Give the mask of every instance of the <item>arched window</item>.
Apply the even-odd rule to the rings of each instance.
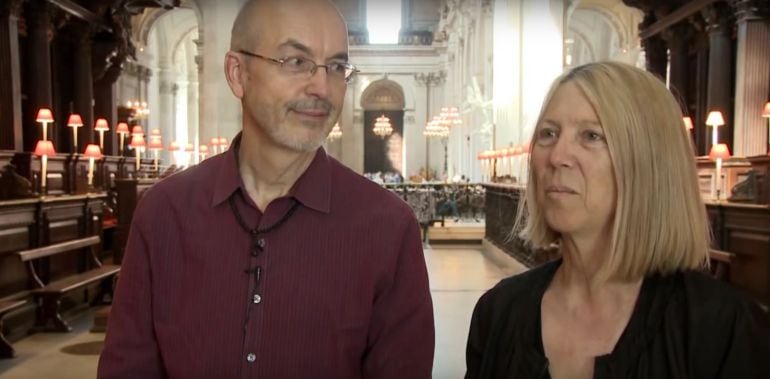
[[[387,0],[366,0],[366,10],[367,26],[370,44],[398,44],[402,16],[401,11],[401,1]]]

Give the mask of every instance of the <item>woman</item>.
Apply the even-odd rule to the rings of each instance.
[[[575,68],[555,81],[544,103],[531,144],[530,179],[517,224],[523,226],[521,236],[535,248],[558,247],[560,259],[504,280],[481,297],[473,313],[467,349],[467,378],[770,378],[770,335],[767,318],[755,304],[736,295],[728,286],[699,273],[707,265],[709,232],[706,214],[698,189],[694,157],[677,102],[660,81],[647,72],[619,63],[596,63]]]

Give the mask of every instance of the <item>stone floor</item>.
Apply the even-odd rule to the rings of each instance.
[[[433,378],[438,379],[462,378],[464,371],[464,352],[469,322],[474,305],[481,294],[500,280],[504,275],[502,271],[483,255],[479,245],[465,246],[436,246],[426,246],[425,253],[434,305],[436,322],[436,349]],[[72,321],[74,332],[67,334],[35,334],[13,344],[19,356],[11,360],[0,360],[0,379],[78,379],[95,377],[98,354],[104,334],[88,332],[92,322],[91,315],[87,315]]]

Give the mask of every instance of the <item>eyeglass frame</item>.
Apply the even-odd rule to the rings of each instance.
[[[266,61],[279,65],[279,67],[283,68],[285,63],[290,59],[298,58],[307,60],[313,64],[313,67],[309,69],[311,70],[296,72],[299,73],[305,72],[310,73],[311,78],[316,73],[319,67],[324,67],[326,71],[327,75],[329,75],[329,64],[318,64],[311,59],[298,56],[294,56],[277,59],[273,58],[250,52],[245,50],[240,49],[235,52],[251,57],[259,58]],[[355,75],[360,72],[354,65],[348,62],[342,64],[347,69],[351,70],[350,74],[347,77],[343,77],[344,83],[349,84]]]

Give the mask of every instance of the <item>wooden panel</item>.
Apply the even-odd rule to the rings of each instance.
[[[13,252],[18,250],[27,249],[35,246],[35,217],[38,204],[38,199],[26,199],[28,200],[0,201],[0,298],[8,296],[25,290],[27,285],[27,277],[24,265]]]
[[[0,255],[20,249],[26,249],[34,246],[31,230],[35,222],[35,213],[37,205],[37,199],[30,200],[4,201],[0,202]]]
[[[731,262],[729,280],[735,287],[745,292],[762,303],[770,305],[770,207],[763,205],[759,205],[721,202],[723,203],[706,203],[712,229],[715,237],[714,246],[735,255]]]

